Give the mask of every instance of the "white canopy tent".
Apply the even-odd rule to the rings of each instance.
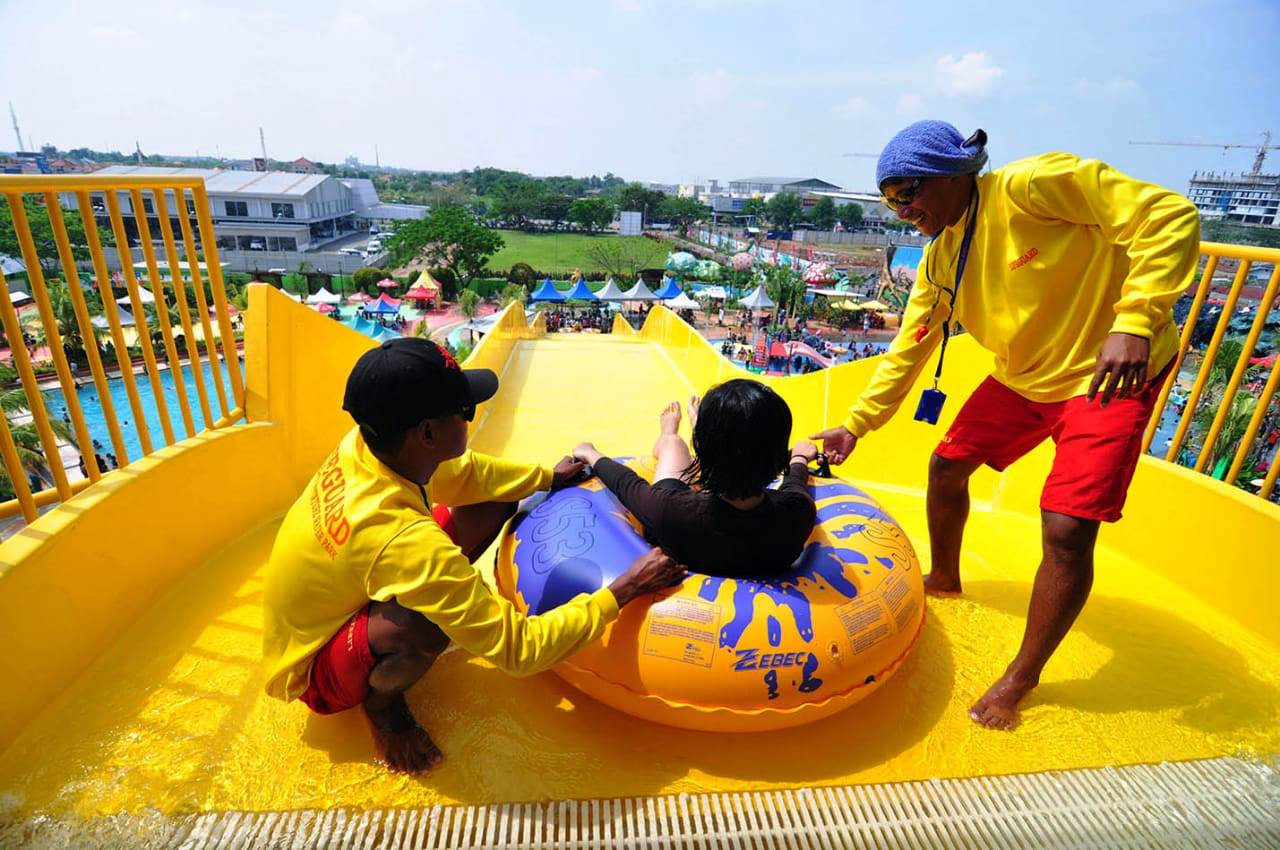
[[[612,277],[610,277],[603,288],[595,293],[595,298],[600,301],[612,301],[617,302],[626,299],[623,291],[619,289]]]
[[[654,301],[659,300],[655,294],[644,284],[643,280],[638,280],[634,286],[622,293],[621,300],[628,301]]]
[[[155,303],[155,298],[152,292],[145,287],[139,285],[139,299],[145,305]],[[115,299],[118,305],[131,305],[131,299],[129,295],[125,295]]]
[[[117,311],[117,313],[121,327],[131,327],[136,326],[136,320],[129,310],[122,308]],[[91,324],[96,328],[100,330],[105,330],[109,328],[109,322],[105,316],[99,315],[91,318]]]
[[[328,291],[325,287],[321,287],[319,291],[311,295],[306,298],[306,303],[310,305],[328,304],[335,305],[341,303],[342,297],[335,293]]]
[[[708,286],[701,290],[701,294],[706,297],[719,300],[727,298],[727,293],[724,287],[719,285]]]
[[[744,298],[739,299],[738,303],[752,310],[759,309],[767,309],[776,306],[774,302],[769,298],[765,292],[765,288],[762,284]]]
[[[690,297],[686,293],[682,292],[676,298],[668,299],[662,303],[670,309],[700,309],[701,305]]]

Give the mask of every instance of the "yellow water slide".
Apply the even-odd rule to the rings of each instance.
[[[424,776],[393,776],[376,762],[359,712],[322,718],[265,696],[260,663],[263,571],[277,524],[320,461],[352,423],[339,407],[346,374],[370,340],[264,286],[255,286],[246,318],[244,423],[199,434],[112,473],[31,524],[0,548],[0,843],[239,846],[297,837],[300,846],[666,846],[742,846],[753,835],[787,846],[1003,846],[1152,846],[1224,836],[1278,842],[1272,758],[1280,749],[1280,618],[1276,614],[1280,508],[1163,460],[1142,458],[1122,523],[1102,529],[1093,594],[1012,733],[979,729],[965,712],[1016,651],[1040,547],[1038,493],[1052,454],[1045,446],[1003,473],[978,472],[962,561],[965,596],[931,601],[915,654],[878,692],[839,715],[784,731],[735,735],[671,729],[617,713],[548,674],[517,680],[460,651],[449,651],[410,693],[410,705],[445,753],[444,765]],[[501,389],[474,422],[473,449],[550,463],[586,438],[610,455],[642,455],[653,445],[660,407],[742,373],[674,315],[656,307],[640,333],[551,336],[510,308],[468,361],[500,373]],[[924,492],[927,459],[944,429],[902,417],[862,442],[838,474],[870,492],[901,523],[928,569]],[[839,421],[877,364],[870,360],[770,382],[793,406],[797,438]],[[991,367],[989,355],[961,336],[948,367],[949,418]]]

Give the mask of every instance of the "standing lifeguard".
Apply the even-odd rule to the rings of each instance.
[[[968,479],[983,463],[1001,471],[1050,436],[1056,444],[1055,460],[1042,492],[1043,557],[1036,575],[1022,645],[1005,672],[970,709],[970,716],[985,727],[1012,728],[1020,700],[1037,685],[1042,669],[1079,614],[1092,587],[1094,549],[1099,523],[1118,521],[1159,387],[1180,344],[1170,309],[1194,276],[1198,258],[1199,222],[1195,206],[1172,191],[1133,179],[1100,162],[1056,152],[1020,160],[985,174],[987,136],[981,129],[967,140],[945,121],[921,121],[897,133],[878,158],[877,181],[887,205],[929,237],[900,332],[844,423],[817,435],[833,462],[842,463],[862,436],[889,421],[941,342],[934,387],[922,396],[915,418],[935,422],[945,398],[937,386],[953,321],[996,356],[993,372],[967,400],[930,460],[927,501],[932,563],[925,590],[935,594],[960,592],[959,551],[969,508]]]

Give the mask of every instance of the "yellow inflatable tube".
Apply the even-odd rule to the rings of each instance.
[[[919,564],[907,536],[870,496],[839,479],[810,477],[819,518],[801,556],[789,572],[773,580],[733,579],[691,574],[682,585],[657,595],[651,605],[629,605],[600,640],[554,669],[566,682],[618,710],[663,724],[706,731],[757,731],[800,725],[834,714],[869,694],[895,672],[914,645],[922,627],[925,608]],[[637,523],[597,478],[577,486],[527,500],[501,540],[496,574],[500,591],[528,613],[543,612],[579,594],[608,584],[648,547]],[[648,465],[629,460],[628,465],[651,481],[652,471]]]

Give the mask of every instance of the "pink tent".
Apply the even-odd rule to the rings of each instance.
[[[401,304],[401,300],[392,297],[385,293],[383,293],[375,300],[386,305],[397,309]]]

